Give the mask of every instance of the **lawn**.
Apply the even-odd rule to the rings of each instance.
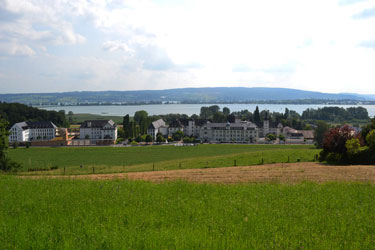
[[[375,188],[374,184],[345,183],[331,183],[325,184],[303,183],[294,185],[278,184],[254,184],[232,185],[196,184],[181,182],[171,182],[158,184],[136,181],[120,180],[100,181],[57,179],[22,179],[12,176],[0,176],[0,245],[2,249],[375,249]]]
[[[94,172],[97,173],[108,173],[141,171],[198,168],[238,166],[254,165],[264,163],[283,162],[312,161],[314,157],[319,151],[310,146],[295,145],[213,145],[203,144],[205,145],[183,147],[165,146],[129,147],[75,147],[53,148],[24,148],[10,149],[9,154],[11,158],[22,163],[24,172],[30,169],[49,169],[56,165],[58,169],[51,171],[38,172],[38,174],[86,174]],[[35,172],[29,172],[29,174],[35,174]]]
[[[116,123],[118,124],[122,124],[123,118],[124,117],[118,116],[99,115],[91,114],[87,114],[83,113],[81,114],[73,114],[72,117],[72,121],[74,124],[83,122],[86,120],[112,120]],[[67,117],[69,118],[68,114]]]

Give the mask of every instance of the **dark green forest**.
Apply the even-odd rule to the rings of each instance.
[[[57,126],[65,127],[69,127],[69,123],[67,119],[64,111],[48,111],[35,108],[23,104],[17,103],[8,103],[0,102],[0,117],[8,121],[9,125],[7,126],[11,126],[15,123],[26,121],[51,121]]]

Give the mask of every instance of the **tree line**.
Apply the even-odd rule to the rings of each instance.
[[[0,102],[0,117],[8,121],[8,129],[16,123],[24,121],[49,121],[53,122],[56,126],[63,127],[69,127],[69,123],[66,117],[64,110],[58,111],[49,111],[31,107],[23,104],[17,103],[10,103]]]

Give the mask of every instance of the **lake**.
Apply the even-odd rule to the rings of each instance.
[[[121,106],[117,105],[101,106],[60,106],[38,107],[41,109],[58,111],[59,110],[63,110],[67,113],[71,111],[76,114],[81,113],[97,114],[104,115],[123,116],[127,114],[133,116],[136,111],[145,110],[150,115],[156,115],[173,113],[186,114],[190,116],[193,114],[199,114],[202,106],[210,106],[216,104],[159,104],[155,105],[131,105]],[[260,110],[268,110],[272,112],[284,112],[286,108],[293,110],[301,114],[305,110],[309,108],[317,109],[318,108],[331,106],[332,107],[342,107],[344,108],[361,106],[367,109],[370,117],[374,117],[375,113],[375,105],[306,105],[284,104],[217,104],[221,109],[224,107],[228,107],[232,113],[234,111],[240,111],[246,109],[253,113],[257,105]]]

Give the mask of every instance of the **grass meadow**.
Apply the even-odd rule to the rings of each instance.
[[[38,147],[10,149],[9,154],[11,158],[19,162],[23,165],[23,174],[79,174],[100,173],[110,173],[144,171],[159,170],[223,167],[234,166],[242,166],[280,162],[313,161],[314,157],[319,151],[310,146],[300,145],[234,145],[226,144],[222,145],[214,144],[205,144],[197,146],[187,146],[183,147],[167,146],[111,147],[66,147],[56,148]],[[51,171],[27,172],[28,170],[39,169],[49,169],[55,166],[59,168]]]
[[[120,180],[100,181],[61,179],[23,179],[13,176],[0,176],[0,245],[2,249],[241,249],[375,249],[375,184],[343,183],[329,183],[325,184],[303,183],[294,185],[278,184],[253,184],[233,185],[195,184],[183,182],[169,182],[158,184],[138,181]]]
[[[112,120],[116,123],[118,124],[122,124],[123,120],[123,117],[121,116],[115,116],[101,115],[82,113],[78,113],[80,114],[73,114],[72,117],[72,123],[81,123],[85,121],[86,120]],[[67,117],[69,117],[68,114]]]

